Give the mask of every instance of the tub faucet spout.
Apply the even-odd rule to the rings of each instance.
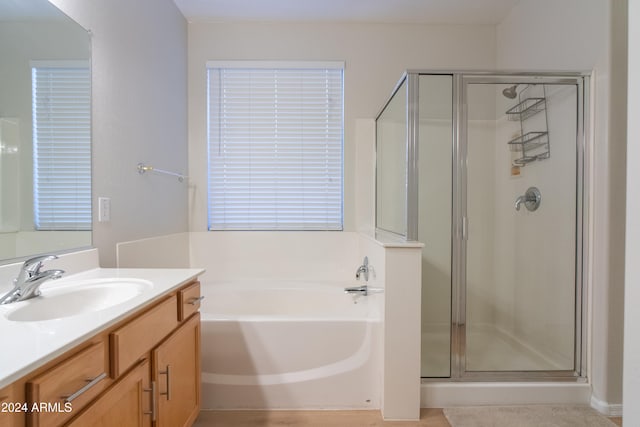
[[[368,286],[366,285],[361,285],[363,286],[347,287],[344,289],[345,293],[354,295],[358,295],[367,296],[368,294]]]

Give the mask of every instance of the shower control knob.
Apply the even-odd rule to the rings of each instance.
[[[538,188],[534,187],[529,187],[524,195],[518,197],[515,202],[515,208],[518,212],[523,202],[528,211],[532,212],[538,209],[541,201],[541,194]]]

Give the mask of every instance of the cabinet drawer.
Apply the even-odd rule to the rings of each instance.
[[[189,317],[199,309],[201,299],[202,299],[200,291],[200,282],[195,282],[178,292],[178,305],[179,303],[178,313],[179,321],[182,321]]]
[[[35,426],[57,426],[67,420],[100,393],[111,382],[108,378],[108,361],[106,355],[104,342],[98,342],[67,359],[41,375],[30,380],[26,385],[27,399],[30,408],[34,405],[46,405],[42,411],[35,411],[28,414],[29,421],[28,425]]]
[[[177,312],[177,296],[173,295],[117,330],[110,334],[111,366],[111,375],[115,378],[124,372],[143,356],[147,352],[171,332],[178,325]]]

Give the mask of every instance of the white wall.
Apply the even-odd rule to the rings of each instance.
[[[635,168],[635,162],[640,160],[640,123],[637,119],[640,115],[640,83],[637,78],[631,78],[628,83],[628,118],[627,179],[626,266],[625,286],[624,353],[624,371],[623,414],[624,424],[629,426],[640,425],[640,406],[636,403],[640,401],[640,327],[640,312],[637,307],[640,302],[640,266],[637,261],[640,257],[640,218],[637,214],[640,210],[640,170]],[[628,76],[640,76],[640,0],[629,0],[629,15]]]
[[[385,247],[385,268],[383,360],[383,400],[381,410],[384,420],[416,420],[420,418],[420,393],[421,345],[420,341],[421,297],[421,245],[401,247]]]
[[[592,240],[588,257],[591,263],[591,279],[589,283],[592,303],[592,338],[590,376],[593,387],[593,403],[604,411],[615,410],[622,399],[622,329],[624,233],[625,138],[619,121],[624,112],[624,100],[620,101],[620,94],[624,92],[624,78],[620,78],[616,52],[611,46],[617,31],[624,30],[624,11],[618,8],[625,2],[609,0],[523,0],[514,7],[508,16],[497,28],[497,69],[567,71],[594,71],[593,109],[595,114],[593,150],[589,153],[593,175],[589,196],[592,214],[589,225]]]
[[[213,281],[253,280],[276,279],[333,282],[343,284],[355,283],[355,271],[362,261],[359,251],[358,234],[350,232],[271,232],[250,231],[246,232],[191,232],[190,239],[191,265],[201,267],[207,270],[202,277],[202,282]]]
[[[188,232],[179,233],[117,243],[117,249],[116,266],[119,268],[190,268],[190,250],[189,245],[190,241]]]
[[[63,11],[92,32],[92,118],[93,166],[92,183],[94,228],[93,233],[93,245],[99,249],[101,264],[106,267],[115,265],[116,242],[187,231],[187,183],[180,183],[174,178],[153,174],[138,175],[136,168],[137,162],[145,162],[158,168],[185,173],[187,168],[187,23],[172,0],[97,0],[89,2],[82,0],[51,0]],[[111,223],[97,223],[97,197],[111,197]]]
[[[408,68],[452,69],[493,69],[495,64],[495,26],[444,26],[326,23],[189,23],[189,175],[193,178],[194,186],[190,193],[190,231],[203,231],[207,228],[206,212],[206,84],[205,61],[218,59],[285,60],[345,60],[345,92],[344,192],[345,231],[357,230],[355,202],[356,171],[356,120],[360,118],[374,118],[384,104],[403,71]]]

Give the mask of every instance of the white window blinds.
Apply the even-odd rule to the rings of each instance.
[[[90,121],[90,71],[87,63],[80,64],[61,61],[54,63],[43,62],[32,64],[32,90],[34,161],[34,217],[36,230],[91,230],[91,154]]]
[[[209,230],[342,230],[343,215],[343,64],[298,64],[258,63],[246,64],[209,62],[208,67],[208,164],[209,168],[208,211]]]

